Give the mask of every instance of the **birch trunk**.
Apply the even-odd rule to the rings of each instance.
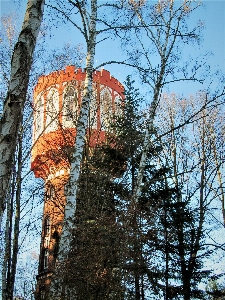
[[[80,168],[82,159],[83,151],[85,140],[85,136],[88,122],[88,118],[90,102],[92,95],[92,77],[94,61],[95,50],[96,30],[97,6],[97,0],[93,0],[91,3],[92,7],[92,11],[90,23],[90,30],[88,47],[86,58],[86,74],[84,90],[84,95],[82,100],[82,104],[80,114],[77,125],[77,129],[76,142],[72,155],[71,160],[71,167],[69,183],[67,187],[66,198],[66,202],[64,220],[62,235],[61,234],[60,249],[59,256],[58,257],[59,261],[67,256],[69,251],[68,250],[71,239],[71,231],[74,226],[74,217],[76,209],[77,184],[80,172]]]
[[[8,290],[8,286],[7,281],[10,276],[10,265],[12,249],[11,246],[12,228],[13,208],[13,202],[15,190],[15,174],[13,174],[13,177],[11,181],[12,185],[11,193],[11,197],[9,197],[8,196],[6,205],[7,213],[5,225],[5,231],[4,229],[5,236],[4,257],[2,264],[2,300],[8,300],[9,295]]]
[[[3,113],[0,122],[0,144],[1,148],[0,155],[0,223],[4,212],[7,199],[10,193],[10,180],[14,163],[13,159],[18,137],[18,133],[20,126],[25,102],[29,79],[29,74],[31,66],[33,54],[43,15],[44,7],[44,0],[28,0],[27,7],[21,31],[13,52],[11,63],[11,73],[8,91],[4,104]]]
[[[90,103],[92,95],[92,81],[94,60],[96,41],[96,30],[97,8],[97,0],[91,0],[91,13],[89,25],[89,35],[87,40],[86,69],[86,75],[81,109],[77,124],[77,131],[75,145],[71,160],[71,165],[70,178],[66,190],[66,201],[64,219],[61,237],[60,239],[59,252],[56,267],[56,275],[52,279],[52,283],[50,289],[50,299],[67,299],[67,295],[69,297],[69,291],[66,286],[62,287],[61,280],[57,274],[58,272],[62,274],[59,270],[66,269],[67,260],[70,250],[70,244],[73,237],[72,232],[74,228],[74,220],[76,209],[77,185],[80,173],[80,169],[82,160],[83,150],[85,142],[86,128],[87,130]]]
[[[14,289],[16,272],[17,266],[17,261],[19,249],[19,242],[20,222],[21,198],[22,176],[22,139],[23,135],[21,134],[20,133],[18,144],[18,148],[19,148],[18,152],[17,165],[18,163],[17,180],[17,187],[15,196],[16,198],[16,204],[14,222],[14,228],[12,246],[12,254],[10,270],[10,276],[7,280],[10,299],[13,299],[13,293]]]
[[[223,225],[225,229],[225,196],[223,190],[224,190],[223,185],[223,174],[221,170],[223,166],[223,164],[220,159],[220,154],[219,156],[218,150],[216,144],[216,140],[215,133],[213,132],[211,132],[212,138],[212,146],[214,158],[215,165],[217,170],[217,178],[219,186],[218,185],[219,193],[219,198],[221,202],[221,209],[223,221]]]
[[[142,26],[143,26],[146,32],[146,42],[149,39],[152,48],[154,47],[156,55],[158,56],[159,62],[158,66],[154,66],[148,53],[148,49],[141,41],[137,34],[137,38],[140,42],[141,50],[145,55],[148,72],[142,74],[143,78],[147,78],[147,82],[153,91],[153,99],[150,108],[150,113],[143,144],[143,148],[137,177],[136,185],[133,196],[133,201],[134,207],[138,202],[141,194],[144,171],[146,165],[147,155],[151,145],[152,145],[152,138],[154,127],[154,121],[156,114],[156,110],[160,100],[160,94],[163,87],[167,84],[174,81],[184,81],[182,73],[180,78],[172,79],[168,79],[168,74],[172,73],[172,69],[176,66],[174,58],[174,54],[179,56],[179,51],[176,53],[179,40],[182,46],[183,41],[179,38],[183,36],[192,38],[192,32],[190,31],[185,32],[183,22],[185,21],[187,8],[192,11],[191,5],[192,1],[186,1],[178,7],[174,7],[174,1],[166,1],[162,3],[159,1],[155,8],[152,21],[155,26],[149,26],[145,19],[145,11],[140,8],[141,4],[135,6],[133,0],[132,2],[134,13]],[[156,32],[153,28],[157,28]],[[149,77],[149,69],[151,75]]]
[[[7,216],[5,234],[5,249],[3,265],[2,272],[2,300],[13,300],[13,295],[17,263],[17,259],[19,248],[19,236],[20,214],[21,186],[22,180],[21,176],[22,168],[22,134],[19,134],[18,148],[17,167],[17,174],[13,177],[12,184],[13,188],[11,190],[12,192],[11,201],[8,201],[7,206]],[[15,212],[15,217],[13,217],[14,213],[13,207],[14,203],[14,197],[16,198],[15,205],[16,205]],[[14,231],[13,228],[13,221],[14,223]]]
[[[153,134],[154,124],[154,120],[156,115],[156,111],[160,99],[159,98],[161,86],[161,81],[156,87],[153,101],[151,104],[150,110],[149,121],[146,129],[145,134],[143,145],[143,149],[140,162],[139,165],[137,178],[136,185],[134,191],[133,197],[134,205],[137,203],[141,195],[142,189],[142,184],[144,173],[144,171],[146,164],[148,152],[152,143],[151,139]]]
[[[173,4],[171,1],[170,7],[170,11],[168,23],[163,44],[160,40],[160,37],[156,38],[154,42],[158,44],[160,50],[158,50],[160,55],[161,65],[159,70],[158,75],[155,80],[153,90],[154,94],[153,95],[153,100],[150,106],[150,112],[149,119],[145,133],[145,136],[143,144],[143,149],[139,166],[136,185],[133,197],[134,205],[136,205],[141,195],[142,188],[142,184],[144,173],[144,171],[146,164],[148,152],[152,143],[151,139],[153,134],[154,125],[154,121],[156,114],[156,110],[158,106],[160,99],[160,93],[163,86],[166,75],[168,61],[171,55],[176,39],[176,33],[173,37],[171,34],[171,24],[173,17]],[[136,13],[142,25],[146,26],[147,25],[137,10]],[[149,33],[152,34],[151,28],[148,28]],[[176,32],[179,27],[179,21],[176,28]]]

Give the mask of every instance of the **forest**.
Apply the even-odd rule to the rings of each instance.
[[[195,299],[218,300],[225,299],[224,257],[225,253],[225,211],[224,170],[225,130],[224,103],[225,89],[223,72],[212,68],[209,63],[211,54],[207,52],[197,56],[197,49],[204,38],[203,22],[196,17],[203,4],[193,0],[159,0],[155,1],[137,0],[28,0],[23,17],[10,13],[1,16],[0,51],[0,225],[0,256],[1,282],[0,289],[2,300],[30,299],[41,300],[101,300],[105,299],[126,300]],[[96,81],[96,74],[108,74],[106,70],[110,71],[110,79],[118,84],[122,94],[105,96],[98,91],[104,85]],[[61,72],[71,76],[69,69],[74,71],[79,80],[62,81],[65,92],[59,89]],[[66,36],[69,42],[55,38],[57,30]],[[18,10],[25,5],[9,0]],[[49,96],[51,89],[60,91],[57,99],[54,93]],[[93,133],[99,137],[100,142],[93,143]],[[51,73],[52,84],[46,81]],[[47,82],[41,93],[37,90]],[[59,165],[65,169],[60,174]],[[43,143],[43,150],[36,150]],[[52,214],[58,220],[53,223]]]

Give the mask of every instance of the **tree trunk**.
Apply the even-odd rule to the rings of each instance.
[[[4,212],[7,199],[10,195],[10,180],[14,163],[13,160],[17,142],[19,128],[20,128],[29,80],[29,74],[32,62],[32,58],[43,15],[44,7],[44,0],[28,0],[27,7],[21,31],[17,42],[14,48],[11,64],[11,73],[8,91],[4,104],[2,117],[0,121],[0,144],[1,148],[0,163],[0,224]]]
[[[4,254],[4,258],[2,264],[2,300],[8,300],[9,298],[9,288],[8,283],[9,283],[8,279],[10,278],[10,271],[11,251],[12,253],[11,244],[12,228],[12,224],[13,208],[12,210],[13,204],[14,195],[15,187],[15,173],[11,182],[12,187],[11,192],[11,197],[8,197],[6,205],[7,214],[6,218],[5,227],[5,237]]]
[[[14,223],[14,230],[13,235],[14,235],[13,239],[12,250],[11,267],[10,274],[10,278],[8,278],[9,282],[8,284],[9,288],[10,300],[13,299],[13,294],[15,282],[16,271],[18,254],[19,250],[19,241],[20,221],[20,212],[21,194],[21,190],[22,180],[21,176],[22,172],[22,134],[21,134],[18,141],[19,145],[18,156],[17,162],[18,161],[17,182],[17,186],[16,193],[15,198],[16,196],[16,207]]]
[[[5,232],[5,249],[3,265],[2,272],[2,300],[13,300],[13,295],[15,280],[17,261],[17,257],[19,249],[19,235],[20,213],[21,185],[22,159],[22,135],[20,132],[19,136],[18,147],[18,154],[16,158],[17,164],[17,174],[14,173],[13,180],[11,180],[11,197],[7,202],[7,216]],[[13,208],[14,204],[14,196],[16,200],[15,207],[15,213]]]
[[[223,164],[220,160],[216,144],[216,140],[214,132],[211,134],[213,135],[212,140],[212,145],[214,158],[215,164],[217,171],[217,178],[219,186],[220,196],[219,196],[221,203],[221,208],[223,220],[223,225],[225,229],[225,196],[223,190],[223,185],[222,174],[221,170],[223,166]]]
[[[69,183],[68,183],[66,191],[66,199],[65,212],[62,232],[60,240],[59,251],[56,267],[56,276],[53,277],[50,289],[50,299],[67,299],[67,294],[70,290],[64,287],[63,295],[60,289],[60,285],[61,279],[57,275],[63,268],[66,273],[66,264],[70,249],[70,244],[73,236],[72,231],[74,228],[74,220],[76,209],[77,185],[80,173],[80,169],[85,142],[85,138],[88,121],[89,110],[92,93],[92,81],[94,60],[96,41],[96,30],[97,8],[97,0],[91,0],[91,12],[89,28],[89,34],[87,42],[86,67],[86,74],[84,90],[84,96],[83,96],[81,109],[77,124],[76,142],[71,159],[71,167]]]
[[[142,184],[147,158],[148,153],[150,148],[152,144],[152,138],[154,126],[154,121],[156,114],[156,110],[158,106],[159,101],[160,101],[159,97],[161,88],[161,83],[163,76],[164,72],[164,68],[161,69],[162,76],[160,77],[160,81],[156,86],[154,93],[154,97],[150,107],[150,113],[148,122],[146,130],[143,144],[143,148],[141,158],[139,165],[138,173],[137,177],[136,186],[134,190],[133,197],[133,202],[136,207],[136,205],[141,195],[142,189]]]
[[[80,172],[80,169],[85,141],[85,138],[88,121],[89,110],[90,102],[92,95],[92,78],[95,52],[96,30],[97,6],[97,0],[92,0],[92,14],[90,24],[90,37],[86,59],[86,74],[84,90],[84,95],[82,101],[82,105],[77,125],[77,129],[76,142],[73,153],[71,159],[71,167],[69,183],[67,188],[66,197],[66,201],[64,221],[62,233],[60,243],[60,249],[58,259],[59,261],[67,257],[69,250],[69,245],[71,241],[71,231],[74,227],[74,219],[76,208],[77,184]]]

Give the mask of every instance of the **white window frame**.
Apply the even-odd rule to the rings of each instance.
[[[35,123],[34,138],[35,140],[39,137],[43,130],[44,120],[44,96],[41,94],[40,94],[36,97],[35,102]]]
[[[121,116],[122,114],[122,110],[121,106],[122,102],[122,98],[118,95],[116,95],[114,99],[114,112],[116,116]]]
[[[70,128],[72,128],[76,126],[77,118],[78,114],[78,97],[76,88],[72,85],[70,85],[66,87],[63,94],[63,100],[62,117],[62,121],[63,127]],[[66,103],[69,103],[70,108],[72,112],[71,114],[72,118],[68,118],[68,108],[67,110],[68,104]],[[69,89],[73,89],[74,93],[73,95],[69,96],[67,96],[67,93]],[[69,112],[70,114],[70,111]]]
[[[43,265],[44,269],[47,269],[48,268],[49,260],[49,250],[47,249],[44,250],[44,254]]]
[[[97,112],[98,108],[97,101],[97,91],[95,90],[93,90],[91,99],[90,103],[89,118],[89,122],[88,127],[92,129],[97,129]]]
[[[51,231],[51,224],[50,217],[45,217],[44,222],[44,234],[45,236],[49,236]]]
[[[57,89],[52,87],[48,93],[46,103],[46,116],[45,131],[46,133],[54,131],[58,129],[58,124],[59,106],[59,94]]]
[[[112,117],[113,110],[112,109],[112,95],[108,89],[106,88],[105,88],[101,91],[100,98],[100,114],[101,126],[101,130],[105,130],[106,131],[109,125],[110,121],[110,120]],[[107,95],[107,98],[104,96]],[[109,103],[106,103],[107,102]]]

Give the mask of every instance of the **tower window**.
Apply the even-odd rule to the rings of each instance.
[[[51,227],[50,223],[50,219],[48,216],[46,219],[45,217],[44,224],[44,234],[45,236],[50,234],[50,225]]]
[[[45,248],[49,248],[49,241],[50,243],[49,237],[45,237],[44,244]]]
[[[115,115],[116,115],[118,116],[122,114],[122,99],[118,96],[116,96],[114,101],[115,105],[115,109],[114,107],[115,111],[114,110]]]
[[[59,104],[59,95],[57,90],[53,88],[49,91],[47,98],[46,107],[46,132],[50,132],[58,129],[58,122]]]
[[[55,190],[54,186],[51,185],[47,187],[46,192],[46,200],[51,199],[53,199],[55,196]]]
[[[97,129],[97,107],[98,109],[97,104],[97,96],[96,91],[93,91],[90,103],[89,118],[89,127],[93,129]]]
[[[39,98],[36,105],[37,106],[36,109],[36,130],[39,132],[41,128],[42,119],[41,110],[42,102],[41,98]]]
[[[42,131],[43,129],[43,123],[44,105],[44,99],[42,95],[39,95],[36,100],[35,111],[35,125],[34,138],[36,139]]]
[[[112,115],[112,99],[111,95],[109,91],[105,89],[101,94],[101,103],[100,107],[101,113],[101,126],[102,130],[107,130],[110,124]]]
[[[55,191],[53,186],[50,186],[49,190],[49,194],[50,198],[54,198],[55,196]]]
[[[63,112],[64,120],[67,122],[72,122],[76,121],[77,117],[77,96],[75,90],[71,85],[70,87],[68,87],[64,96],[64,103]]]
[[[49,253],[48,249],[45,249],[44,254],[44,269],[48,268]]]

